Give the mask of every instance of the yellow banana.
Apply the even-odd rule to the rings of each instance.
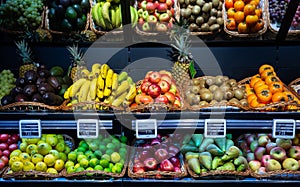
[[[85,78],[89,78],[88,77],[90,73],[89,70],[85,69],[84,68],[81,72],[81,77]]]
[[[104,91],[103,92],[104,97],[107,97],[111,95],[111,88],[105,87]]]
[[[118,74],[116,73],[114,73],[112,79],[112,90],[115,91],[117,89],[118,85]]]
[[[100,70],[101,66],[101,64],[97,63],[96,63],[92,65],[92,72],[94,72],[98,70]]]
[[[72,87],[69,92],[69,97],[71,97],[71,98],[75,96],[78,91],[80,90],[81,86],[85,83],[86,79],[84,78],[82,78],[78,80],[74,83],[73,84],[71,87]]]
[[[135,85],[132,85],[131,84],[130,89],[125,98],[127,101],[131,102],[135,99],[136,93],[137,95],[136,86]]]
[[[112,96],[110,96],[106,98],[103,102],[108,104],[112,104],[113,100],[114,102],[114,97]]]
[[[106,78],[108,69],[110,69],[108,65],[107,64],[103,64],[101,67],[101,75],[104,80]]]
[[[104,89],[105,83],[102,77],[103,76],[98,76],[97,81],[97,85],[98,89],[102,91]]]
[[[112,69],[110,69],[107,71],[107,75],[105,81],[105,87],[110,88],[112,87],[112,80],[114,72]]]
[[[94,75],[91,71],[90,74],[89,74],[87,79],[89,80],[93,80],[95,76]]]
[[[72,85],[65,91],[64,95],[64,99],[69,99],[70,97],[70,90],[72,89],[73,85]]]
[[[91,81],[90,88],[90,94],[91,100],[94,100],[96,98],[97,90],[97,78],[95,78]]]
[[[97,97],[101,100],[104,96],[104,94],[102,90],[97,89]]]
[[[115,99],[114,100],[112,103],[113,106],[120,106],[123,102],[124,101],[127,94],[127,92],[124,92],[124,93],[120,95],[120,96]]]
[[[79,94],[78,101],[80,102],[84,102],[88,99],[87,98],[89,91],[91,81],[90,80],[86,80],[85,82],[80,89]]]
[[[115,97],[117,97],[123,93],[126,92],[127,88],[128,90],[130,86],[128,82],[127,81],[123,81],[118,87],[114,94]]]

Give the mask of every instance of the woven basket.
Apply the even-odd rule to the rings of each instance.
[[[269,14],[267,9],[268,5],[265,0],[260,0],[260,5],[259,5],[262,9],[262,19],[264,23],[264,27],[262,29],[255,33],[243,34],[238,33],[238,31],[232,31],[228,30],[226,26],[227,18],[227,12],[225,6],[225,2],[223,5],[222,14],[223,12],[224,26],[224,31],[228,34],[237,37],[245,38],[250,37],[258,37],[265,33],[267,31],[268,23],[268,17],[267,15]]]
[[[295,92],[295,96],[296,94],[299,98],[300,96],[296,91],[296,90],[300,89],[300,78],[298,78],[292,81],[292,82],[288,84],[289,89]]]
[[[70,100],[65,100],[61,106],[60,107],[61,110],[65,111],[69,111],[71,112],[75,110],[82,111],[92,110],[94,111],[99,109],[96,109],[96,105],[97,105],[101,108],[103,108],[103,109],[99,111],[107,112],[120,111],[124,111],[125,109],[121,107],[117,107],[110,104],[109,104],[102,102],[90,101],[82,102],[74,104],[70,105],[72,106],[67,106]],[[88,107],[85,109],[83,108]]]
[[[256,178],[258,179],[262,179],[266,178],[271,179],[291,180],[299,180],[300,175],[300,171],[281,170],[280,170],[276,171],[271,171],[263,173],[258,173],[251,171],[250,174],[251,176]]]
[[[31,170],[33,171],[28,171],[12,172],[11,168],[9,167],[7,167],[7,168],[3,174],[3,176],[2,177],[6,179],[8,178],[21,179],[48,179],[57,178],[62,176],[62,171],[57,174],[53,174],[45,172],[37,171]],[[66,134],[62,134],[62,135],[64,138],[66,145],[68,145],[71,150],[74,150],[75,144],[75,143],[74,139],[70,136]]]
[[[261,107],[255,107],[255,108],[250,106],[249,108],[252,110],[259,111],[296,111],[300,109],[300,105],[297,102],[293,101],[290,101],[286,102],[282,102],[266,104],[265,106]],[[283,84],[284,85],[284,89],[290,92],[298,99],[299,99],[299,95],[292,89],[290,89],[287,85]],[[251,77],[249,77],[244,79],[239,82],[238,81],[238,85],[243,85],[249,83],[250,83]]]
[[[185,102],[187,106],[187,109],[193,111],[199,111],[203,110],[208,111],[216,110],[227,111],[234,111],[244,110],[246,111],[251,109],[247,106],[242,105],[227,101],[228,102],[219,102],[214,104],[208,103],[210,104],[200,106],[198,105],[193,105],[191,106],[186,100]],[[195,78],[196,79],[206,79],[214,76],[204,76]],[[237,85],[238,87],[242,87],[243,86]]]
[[[57,111],[61,109],[60,106],[50,106],[43,103],[35,102],[16,102],[14,103],[2,106],[0,106],[0,111],[7,111],[11,112],[12,111]]]
[[[133,148],[130,158],[130,161],[128,167],[128,175],[130,178],[139,179],[145,179],[143,178],[152,179],[169,179],[182,178],[186,176],[187,174],[186,168],[183,160],[183,156],[181,153],[179,156],[181,164],[181,172],[177,172],[161,171],[149,171],[142,173],[134,173],[133,170],[133,165],[134,165],[133,161],[136,154]]]
[[[5,170],[6,171],[7,170],[7,166],[6,166],[0,170],[0,179],[1,177]]]
[[[230,179],[239,179],[246,178],[244,177],[250,176],[250,170],[247,170],[243,172],[235,171],[221,170],[217,170],[206,172],[201,172],[201,174],[199,175],[194,172],[188,165],[186,161],[185,162],[188,172],[192,177],[197,179],[202,178],[206,178],[221,179],[225,179],[223,178]]]

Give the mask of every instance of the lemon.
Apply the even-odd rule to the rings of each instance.
[[[69,154],[68,152],[68,160],[75,161],[77,157],[77,153],[73,151],[72,150]]]
[[[14,157],[10,158],[9,163],[10,168],[12,164],[17,161],[20,161],[20,158],[17,156],[12,156]]]
[[[52,148],[48,143],[44,142],[45,143],[41,143],[39,144],[37,149],[39,154],[43,155],[47,155]]]
[[[60,159],[59,152],[56,150],[51,150],[50,149],[49,154],[52,154],[55,158],[55,160]]]
[[[94,168],[94,170],[103,171],[103,167],[100,165],[96,165]]]
[[[99,164],[99,160],[96,158],[91,158],[93,159],[89,160],[89,166],[94,168],[95,166]]]
[[[105,159],[109,161],[110,161],[110,156],[107,154],[103,154],[105,155],[102,155],[101,159]]]
[[[94,153],[94,156],[99,159],[101,159],[102,153],[100,150],[96,150]]]
[[[112,162],[115,163],[119,162],[121,158],[119,153],[115,152],[113,152],[110,157]]]
[[[59,142],[60,141],[64,141],[64,139],[63,135],[59,134],[56,135],[56,136]]]
[[[43,143],[47,143],[43,140],[39,140],[37,143],[38,146]]]
[[[111,173],[112,172],[110,168],[104,168],[104,171],[108,173]]]
[[[88,158],[84,155],[78,155],[77,158],[77,162],[80,162],[80,160],[85,159],[86,159]]]
[[[65,162],[67,159],[67,155],[63,152],[59,152],[59,158],[63,160]]]
[[[28,144],[37,144],[37,142],[41,139],[35,138],[29,138],[25,139],[25,142]]]
[[[79,163],[78,163],[76,164],[75,164],[74,168],[75,170],[80,167],[81,167]]]
[[[35,171],[36,170],[37,171],[46,172],[47,170],[47,165],[43,162],[38,162],[36,165]]]
[[[23,171],[31,171],[35,169],[35,165],[31,162],[27,161],[23,163]]]
[[[103,168],[107,168],[109,165],[109,161],[105,159],[101,159],[103,160],[100,160],[100,164]]]
[[[18,172],[23,170],[23,163],[19,161],[15,161],[17,162],[13,162],[11,166],[12,171],[14,172]]]
[[[59,152],[63,152],[65,149],[65,143],[64,142],[60,142],[56,144],[55,149]]]
[[[31,161],[35,164],[37,164],[39,162],[43,161],[43,157],[44,158],[41,154],[36,153],[38,154],[34,154],[32,157]]]
[[[64,153],[67,154],[71,152],[71,151],[70,147],[66,144],[65,143],[65,148]]]
[[[57,136],[54,134],[47,134],[46,137],[46,141],[49,145],[53,147],[56,146],[56,145],[58,142]]]
[[[55,160],[56,160],[54,155],[50,154],[48,154],[44,157],[44,161],[47,166],[53,166],[55,164]]]
[[[121,168],[121,171],[123,169],[124,165],[125,164],[119,162],[114,165],[118,167]]]
[[[74,166],[74,162],[73,162],[69,160],[65,163],[65,168],[69,168],[68,167]]]
[[[22,142],[19,146],[19,147],[22,152],[26,152],[27,144],[26,142]]]
[[[75,170],[74,166],[67,167],[67,170],[66,170],[68,174],[75,172]]]
[[[89,166],[89,162],[86,158],[82,158],[79,163],[80,163],[80,166],[84,168],[87,168]]]
[[[52,168],[49,168],[45,171],[48,173],[54,174],[58,174],[58,171],[56,169]]]
[[[31,161],[31,158],[28,153],[21,153],[19,156],[21,162],[23,162],[23,163],[27,161]]]
[[[78,167],[75,171],[75,172],[79,172],[84,171],[84,168],[82,167]]]
[[[64,166],[64,161],[60,159],[59,159],[55,161],[54,168],[58,171],[60,171],[64,168],[65,164]]]
[[[47,135],[46,134],[42,134],[41,139],[42,141],[46,142],[46,137]]]
[[[22,152],[21,150],[17,149],[15,150],[10,153],[10,158],[14,157],[18,157]]]

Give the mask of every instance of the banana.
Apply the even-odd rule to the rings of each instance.
[[[101,67],[101,75],[104,80],[106,78],[108,69],[110,69],[108,65],[107,64],[103,64]]]
[[[100,71],[101,65],[102,64],[96,63],[92,65],[92,73],[94,73]]]
[[[89,94],[90,85],[91,81],[90,80],[86,80],[85,82],[80,89],[79,94],[78,101],[81,102],[85,102],[87,100],[88,92]]]
[[[95,78],[91,81],[90,88],[90,94],[91,100],[94,100],[96,98],[97,92],[97,78]]]
[[[70,97],[70,90],[72,89],[73,85],[72,85],[65,91],[64,95],[64,99],[69,99]]]
[[[110,22],[111,22],[109,14],[109,9],[111,5],[110,2],[105,2],[103,6],[101,7],[102,13],[103,18]]]
[[[111,95],[111,88],[105,87],[104,91],[103,92],[104,97],[107,97]]]
[[[82,78],[78,80],[74,83],[73,84],[71,87],[72,87],[69,92],[69,97],[71,97],[71,98],[75,96],[76,94],[80,89],[85,82],[87,80],[84,78]]]
[[[107,75],[105,81],[105,87],[110,88],[112,87],[112,80],[114,72],[112,69],[110,69],[107,71]]]
[[[91,71],[90,74],[89,74],[87,79],[89,80],[93,80],[95,77],[93,73]]]
[[[122,23],[121,22],[121,9],[119,5],[116,9],[116,28],[119,28],[120,27]]]
[[[97,93],[96,93],[98,98],[99,98],[100,101],[104,96],[104,94],[102,90],[97,89]]]
[[[103,6],[102,2],[100,2],[100,5],[97,10],[98,19],[97,24],[99,26],[105,30],[106,28],[106,27],[102,14],[102,10],[101,6]]]
[[[112,91],[115,91],[117,89],[118,85],[118,74],[116,73],[114,73],[112,79]]]
[[[131,85],[129,91],[126,96],[125,99],[130,102],[131,102],[135,99],[136,93],[137,95],[136,85]]]
[[[85,69],[84,68],[81,72],[81,77],[85,78],[89,78],[88,77],[90,73],[89,70]]]
[[[98,76],[97,81],[97,88],[102,91],[103,91],[105,84],[105,82],[101,76]]]
[[[113,100],[114,102],[114,97],[112,96],[110,96],[106,98],[103,102],[108,104],[112,104]]]
[[[113,106],[120,106],[123,102],[124,101],[127,94],[127,92],[122,93],[119,97],[118,97],[115,99],[114,100],[112,103]]]
[[[112,27],[115,28],[116,28],[116,12],[114,8],[112,8],[110,9],[110,13],[111,17],[110,15],[111,19]]]
[[[125,72],[121,72],[118,77],[118,82],[120,83],[127,79],[128,75],[127,72],[123,71]]]
[[[100,6],[100,3],[96,3],[92,8],[92,17],[96,24],[99,25],[98,20],[99,22],[98,10]]]
[[[114,94],[115,97],[117,97],[128,90],[130,86],[130,85],[127,81],[123,81],[118,87]]]
[[[135,84],[134,83],[131,77],[128,77],[127,80],[127,82],[131,85]]]
[[[133,27],[134,26],[135,26],[138,20],[138,15],[137,11],[134,7],[130,6],[131,21]]]

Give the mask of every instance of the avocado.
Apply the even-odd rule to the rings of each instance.
[[[63,97],[63,96],[65,92],[68,88],[69,86],[66,84],[62,84],[61,88],[58,94],[58,95]]]
[[[64,72],[63,68],[59,66],[53,66],[50,70],[50,72],[51,76],[55,76],[55,77],[59,76],[63,76]]]
[[[72,5],[72,7],[77,13],[79,18],[82,14],[82,7],[80,6],[81,5],[76,4]]]
[[[67,19],[63,19],[61,23],[61,28],[65,31],[71,31],[72,30],[72,26],[68,20]]]
[[[61,85],[56,77],[52,76],[51,76],[47,79],[47,83],[51,85],[55,90],[55,91],[59,91],[61,89]]]
[[[80,4],[83,9],[87,9],[87,11],[90,7],[90,5],[89,0],[81,0],[81,3]]]
[[[14,98],[12,96],[8,95],[4,96],[1,98],[1,104],[2,106],[10,104],[14,102]]]
[[[36,86],[39,87],[41,84],[46,82],[46,78],[42,77],[39,77],[36,82]]]
[[[66,10],[65,14],[65,18],[67,18],[67,20],[71,22],[75,22],[77,18],[77,13],[74,8],[73,8],[69,6]]]
[[[63,98],[53,93],[49,92],[48,92],[44,94],[42,98],[43,102],[48,105],[57,106],[62,104],[63,100]]]
[[[34,85],[26,85],[23,89],[23,91],[24,95],[28,97],[29,98],[35,93],[37,92],[37,87]]]
[[[25,80],[26,83],[29,84],[34,84],[36,82],[37,78],[37,73],[35,71],[31,70],[30,70],[26,72],[24,76]]]
[[[62,5],[58,5],[55,9],[55,15],[56,19],[63,19],[65,14],[65,9]]]
[[[50,74],[49,70],[45,69],[42,69],[38,71],[39,78],[40,77],[47,78],[51,75]]]
[[[21,102],[28,101],[28,99],[24,94],[20,93],[21,94],[17,94],[15,97],[15,101],[17,102]]]
[[[42,95],[43,95],[47,92],[55,92],[55,89],[49,84],[45,82],[43,83],[41,83],[38,88],[38,92]]]
[[[42,97],[39,93],[35,93],[32,97],[31,100],[34,102],[42,102]]]
[[[14,97],[19,94],[22,93],[23,93],[23,88],[22,88],[18,86],[16,87],[15,87],[10,91],[10,95],[13,97]]]
[[[84,30],[86,25],[86,24],[81,18],[77,18],[77,23],[76,21],[77,25],[75,26],[77,26],[77,30]]]
[[[70,85],[73,83],[72,79],[67,75],[66,74],[63,78],[63,79],[66,85],[67,83],[68,87]]]

